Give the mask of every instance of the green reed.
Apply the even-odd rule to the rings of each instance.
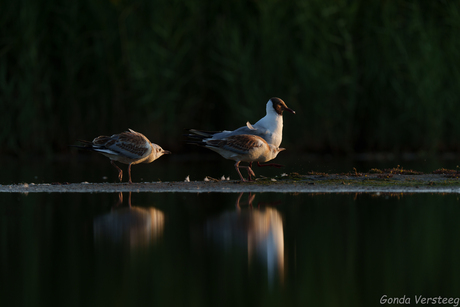
[[[460,5],[453,1],[413,2],[318,0],[284,2],[275,0],[220,3],[208,0],[175,1],[83,1],[64,3],[49,0],[3,3],[0,15],[0,118],[4,128],[0,131],[1,152],[18,154],[32,152],[49,154],[68,150],[66,146],[81,138],[90,139],[99,134],[111,134],[130,128],[141,131],[156,142],[177,151],[185,150],[181,141],[184,128],[229,129],[241,126],[248,120],[253,123],[265,113],[265,104],[271,96],[281,96],[297,115],[285,114],[284,145],[292,149],[319,152],[350,152],[379,150],[402,151],[434,151],[457,150],[460,124],[455,115],[459,113],[460,81]]]

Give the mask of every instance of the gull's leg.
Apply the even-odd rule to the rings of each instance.
[[[128,167],[129,178],[129,182],[127,183],[132,184],[131,175],[131,167],[132,163],[130,163]]]
[[[121,183],[123,175],[123,171],[115,164],[113,160],[110,160],[112,165],[118,170],[118,177]]]
[[[254,172],[252,170],[252,166],[253,162],[251,162],[253,161],[249,162],[249,165],[247,169],[248,175],[248,180],[251,181],[252,181],[251,175],[254,175],[255,176]]]
[[[252,181],[251,176],[251,175],[255,177],[255,174],[250,166],[246,166],[245,168],[247,168],[248,175],[249,177],[249,181]]]
[[[241,174],[240,169],[239,171],[240,166],[239,165],[240,161],[237,161],[234,166],[235,166],[236,169],[241,179],[241,181],[244,181],[242,182],[246,181],[242,175]]]
[[[239,166],[238,164],[238,168],[246,168],[248,173],[249,179],[249,181],[253,181],[251,179],[251,175],[254,176],[255,176],[255,174],[251,168],[250,166]],[[240,175],[242,178],[241,174],[240,172]],[[238,163],[239,165],[239,162]],[[239,173],[239,170],[238,171]]]

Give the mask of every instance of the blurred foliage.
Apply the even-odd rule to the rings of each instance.
[[[279,0],[218,2],[208,0],[168,1],[88,0],[68,2],[45,0],[22,0],[2,3],[0,13],[0,120],[3,124],[0,133],[1,153],[21,154],[27,152],[50,154],[63,151],[78,139],[91,139],[97,135],[117,133],[130,128],[141,131],[153,141],[171,150],[183,150],[182,134],[184,128],[231,129],[241,126],[248,120],[253,123],[265,114],[265,103],[273,96],[281,97],[297,114],[286,114],[283,147],[300,151],[347,153],[366,151],[447,151],[459,149],[460,122],[454,116],[460,112],[460,39],[460,3],[456,1],[419,1],[301,0],[285,2]]]

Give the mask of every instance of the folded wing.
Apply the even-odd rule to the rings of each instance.
[[[119,134],[115,134],[111,136],[99,136],[93,140],[93,149],[96,151],[113,155],[118,155],[123,156],[130,159],[137,159],[146,155],[150,154],[151,148],[150,143],[146,137],[140,133],[134,131],[130,129],[127,131]]]

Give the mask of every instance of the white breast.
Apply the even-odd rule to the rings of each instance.
[[[265,130],[265,135],[264,139],[266,140],[268,144],[274,145],[277,149],[281,145],[282,139],[283,121],[283,117],[279,115],[275,112],[269,112],[268,114],[253,125],[256,129]]]

